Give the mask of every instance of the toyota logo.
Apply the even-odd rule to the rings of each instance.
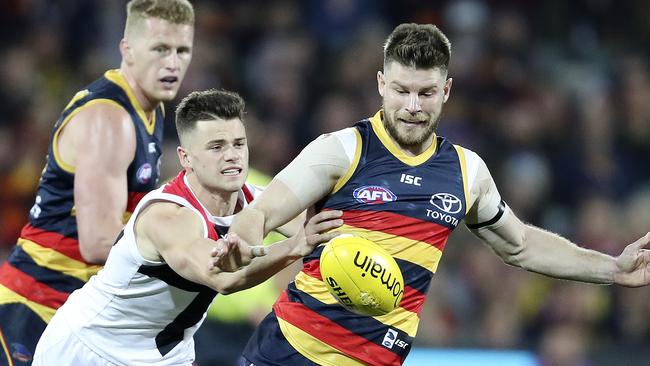
[[[449,193],[438,193],[431,196],[430,203],[437,208],[447,213],[451,214],[455,214],[461,211],[462,207],[462,203],[460,199],[454,195]]]

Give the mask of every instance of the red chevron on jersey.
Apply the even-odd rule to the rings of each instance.
[[[383,347],[373,343],[369,343],[365,338],[339,325],[327,318],[299,303],[289,301],[286,290],[280,296],[274,308],[276,314],[279,318],[288,322],[312,336],[317,338],[326,343],[332,345],[343,353],[367,363],[372,364],[397,364],[401,363],[400,357],[394,353]],[[277,306],[279,302],[285,305],[281,307]],[[322,329],[327,329],[327,332],[323,332]]]
[[[344,212],[342,218],[347,226],[348,225],[372,231],[378,231],[430,244],[442,251],[447,239],[451,232],[449,228],[430,222],[407,216],[384,211],[372,211],[350,210]]]

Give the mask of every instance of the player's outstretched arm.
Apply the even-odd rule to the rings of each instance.
[[[82,256],[87,262],[103,264],[118,234],[123,226],[123,217],[128,200],[127,176],[126,172],[135,154],[136,142],[135,130],[127,113],[119,107],[111,104],[99,103],[88,107],[72,118],[64,129],[58,141],[59,150],[65,161],[71,163],[75,170],[74,187],[74,198],[80,250]]]
[[[530,271],[554,277],[594,283],[607,284],[615,283],[632,287],[650,284],[650,252],[643,248],[650,242],[650,233],[625,248],[620,256],[615,258],[606,254],[581,247],[558,235],[534,226],[521,222],[509,208],[503,204],[495,211],[497,220],[487,220],[488,225],[481,225],[481,215],[485,219],[485,214],[479,215],[478,211],[488,212],[490,209],[481,204],[489,201],[492,206],[500,200],[493,181],[486,167],[482,166],[485,171],[478,175],[484,179],[478,179],[477,200],[468,216],[469,220],[475,220],[467,224],[471,231],[491,247],[506,263],[520,267]]]
[[[583,248],[558,235],[533,226],[522,223],[513,213],[509,212],[507,217],[499,224],[472,231],[484,241],[507,263],[535,272],[554,277],[595,283],[606,284],[616,283],[621,285],[634,287],[650,284],[650,251],[643,249],[650,241],[650,235],[645,236],[626,247],[621,255],[617,258],[596,251]]]
[[[318,244],[330,240],[336,233],[319,233],[341,226],[340,211],[327,211],[312,218],[306,228],[295,236],[270,247],[250,246],[234,234],[225,239],[220,239],[216,242],[206,237],[206,229],[202,220],[196,213],[185,207],[169,202],[156,202],[147,207],[139,214],[135,226],[138,250],[145,259],[156,261],[164,260],[175,272],[188,280],[208,286],[221,293],[227,294],[262,282],[287,265],[310,252]],[[214,258],[216,266],[208,263],[207,258]],[[238,271],[232,274],[224,271]],[[254,261],[254,257],[262,257]]]
[[[140,254],[146,259],[153,261],[164,261],[177,273],[188,280],[208,286],[219,292],[218,284],[215,278],[222,272],[221,268],[210,268],[205,260],[209,257],[214,246],[221,248],[220,255],[227,255],[229,249],[223,240],[215,241],[207,238],[207,228],[201,217],[195,212],[190,209],[171,202],[155,202],[146,207],[139,213],[135,225],[136,242]],[[250,263],[250,258],[241,258],[243,265]]]
[[[293,219],[306,209],[330,193],[338,181],[346,172],[350,165],[350,161],[338,137],[332,134],[322,136],[312,142],[285,168],[278,174],[261,194],[247,207],[237,214],[229,232],[235,233],[246,242],[253,243],[261,243],[264,235]]]
[[[342,211],[334,210],[330,210],[321,212],[309,219],[297,234],[287,239],[266,247],[262,246],[251,247],[245,241],[234,234],[229,235],[227,239],[229,249],[227,254],[216,255],[223,249],[217,247],[212,251],[213,259],[208,266],[212,268],[231,268],[236,264],[239,251],[249,256],[248,251],[252,248],[256,248],[254,258],[250,264],[233,273],[221,273],[217,280],[222,293],[230,293],[254,286],[264,281],[295,261],[312,252],[318,244],[327,242],[339,234],[333,230],[344,224],[341,219]]]

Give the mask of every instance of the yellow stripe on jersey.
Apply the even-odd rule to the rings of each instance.
[[[332,305],[337,304],[337,300],[330,294],[324,282],[319,280],[316,278],[308,275],[301,271],[296,275],[295,280],[295,284],[296,288],[308,294],[324,304]]]
[[[378,321],[389,326],[400,329],[412,337],[416,337],[419,321],[418,315],[401,307],[399,307],[387,314],[373,318]],[[308,294],[324,304],[333,305],[338,303],[328,291],[324,282],[318,279],[308,275],[303,272],[299,272],[295,279],[296,288]]]
[[[70,108],[74,103],[83,98],[89,94],[89,92],[86,88],[86,90],[84,90],[77,92],[66,106],[64,110],[66,110]]]
[[[11,354],[7,345],[7,342],[3,332],[2,333],[2,329],[0,329],[0,344],[2,347],[3,351],[5,355],[5,359],[6,359],[8,363],[7,366],[14,366],[13,359],[12,355]]]
[[[282,333],[290,344],[305,357],[319,365],[332,366],[359,366],[364,364],[343,354],[335,348],[325,343],[305,332],[299,328],[289,323],[278,317],[277,319]]]
[[[377,320],[381,322],[394,328],[400,329],[412,337],[415,337],[417,333],[419,322],[419,316],[415,313],[407,310],[399,306],[389,313],[381,316],[373,317]]]
[[[370,119],[371,125],[373,130],[385,147],[397,158],[404,163],[411,166],[417,166],[427,161],[437,151],[437,139],[435,134],[433,134],[431,145],[423,152],[416,156],[409,156],[400,148],[396,144],[389,135],[385,128],[381,118],[383,111],[379,111]]]
[[[347,225],[343,225],[335,230],[342,233],[356,235],[367,239],[374,242],[379,245],[395,258],[405,260],[414,263],[435,273],[442,256],[442,251],[428,243],[415,240],[382,232],[369,230]]]
[[[466,213],[469,211],[470,207],[469,197],[468,182],[467,169],[466,160],[463,148],[457,145],[454,145],[455,150],[456,149],[460,162],[463,181],[463,186],[465,198],[465,203]]]
[[[57,164],[65,171],[72,174],[75,172],[75,167],[68,163],[67,163],[61,158],[58,147],[58,137],[60,133],[67,124],[74,116],[87,107],[97,104],[104,103],[109,104],[113,104],[123,109],[121,105],[115,101],[110,99],[99,98],[91,100],[73,111],[63,120],[61,124],[57,129],[54,134],[52,143],[52,147],[54,158]]]
[[[21,238],[19,238],[17,243],[34,261],[38,265],[79,279],[85,282],[87,282],[91,276],[97,273],[103,266],[95,265],[89,265],[66,256],[50,248],[43,247],[32,241]]]
[[[29,300],[22,296],[1,285],[0,286],[0,305],[10,303],[20,303],[25,305],[29,308],[41,318],[44,322],[49,323],[54,314],[57,310],[37,303]]]
[[[120,74],[119,70],[115,69],[106,71],[104,75],[107,79],[116,84],[122,88],[128,96],[129,100],[136,111],[147,131],[151,135],[153,134],[155,127],[156,122],[155,113],[155,108],[151,116],[151,118],[147,118],[146,114],[143,108],[140,103],[135,96],[131,88],[125,78]]]
[[[341,189],[348,181],[356,170],[360,159],[362,147],[362,140],[359,132],[355,127],[353,130],[355,135],[356,141],[355,153],[352,161],[348,169],[344,175],[338,180],[333,189],[330,195],[332,195]]]

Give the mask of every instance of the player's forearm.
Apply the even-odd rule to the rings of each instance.
[[[614,282],[614,276],[617,270],[616,259],[606,254],[580,247],[560,236],[533,226],[526,225],[520,246],[520,250],[513,254],[504,258],[507,262],[530,271],[558,278],[603,284],[609,284]]]
[[[231,226],[230,225],[229,233],[236,233],[241,238],[252,245],[257,245],[262,243],[265,234],[264,229],[265,222],[266,220],[263,212],[253,207],[249,206],[236,215]]]
[[[293,237],[276,243],[272,245],[268,248],[268,252],[265,256],[256,258],[248,265],[236,272],[232,273],[219,273],[216,285],[221,293],[226,294],[246,289],[257,285],[263,282],[294,262],[302,256],[295,251],[295,238]]]
[[[77,213],[78,235],[80,252],[83,258],[89,263],[102,264],[106,261],[110,250],[114,244],[117,237],[123,226],[122,218],[115,214],[102,214],[102,212],[107,213],[98,208],[91,213],[92,209],[88,208],[86,213],[83,211]]]

